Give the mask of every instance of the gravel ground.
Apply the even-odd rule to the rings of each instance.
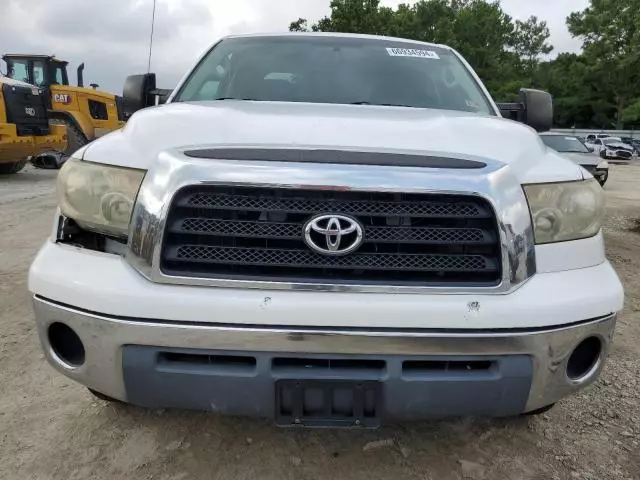
[[[614,348],[600,381],[540,417],[497,420],[468,418],[392,426],[375,431],[313,430],[280,430],[265,421],[221,417],[207,413],[155,410],[111,405],[93,398],[86,390],[49,368],[40,350],[27,291],[27,268],[50,228],[55,205],[55,172],[27,169],[16,176],[0,178],[0,316],[0,480],[51,479],[151,479],[162,480],[211,479],[404,479],[434,480],[455,479],[640,479],[640,260],[640,166],[614,166],[606,188],[609,212],[605,233],[608,254],[626,287],[626,303],[616,331]]]

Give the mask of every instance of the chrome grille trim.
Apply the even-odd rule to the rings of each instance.
[[[133,212],[125,260],[148,279],[157,283],[243,288],[360,292],[381,292],[414,294],[434,292],[447,294],[470,293],[508,293],[519,287],[535,273],[535,251],[529,211],[521,185],[508,166],[490,159],[469,157],[487,164],[483,169],[463,170],[384,166],[242,161],[233,161],[189,158],[179,149],[161,152],[143,181]],[[262,281],[216,278],[198,278],[164,275],[160,269],[160,255],[169,207],[177,191],[191,185],[212,185],[323,190],[406,193],[477,196],[489,202],[496,215],[501,252],[501,280],[498,285],[486,286],[451,285],[407,286],[394,286],[358,284],[300,283],[293,281]],[[255,148],[266,148],[257,144]]]

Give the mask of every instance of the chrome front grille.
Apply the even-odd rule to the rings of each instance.
[[[187,186],[177,192],[168,213],[160,259],[162,273],[169,276],[315,283],[401,285],[498,285],[501,279],[501,259],[500,242],[495,215],[490,205],[480,197],[463,195],[416,194],[275,188],[233,187],[212,185]],[[340,214],[352,216],[362,224],[364,242],[356,252],[340,256],[329,256],[314,252],[304,242],[303,228],[308,219],[319,214]]]

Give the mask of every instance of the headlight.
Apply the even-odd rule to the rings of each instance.
[[[64,215],[74,220],[83,228],[121,237],[126,237],[134,202],[146,171],[112,166],[71,158],[65,163],[58,176],[57,189],[59,207]]]
[[[535,243],[540,244],[580,239],[593,236],[599,232],[604,215],[604,197],[603,190],[594,178],[588,180],[569,182],[525,185],[524,188],[531,213],[534,229]]]
[[[597,164],[596,168],[599,169],[608,169],[609,167],[609,165],[607,161],[606,160]]]

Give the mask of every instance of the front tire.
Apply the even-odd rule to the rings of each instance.
[[[22,170],[25,166],[27,162],[27,158],[16,162],[0,163],[0,175],[8,175],[15,174]]]
[[[68,120],[64,119],[55,119],[50,122],[57,125],[63,125],[67,127],[67,137],[68,139],[67,146],[63,153],[68,156],[70,156],[78,150],[89,142],[84,133]]]

